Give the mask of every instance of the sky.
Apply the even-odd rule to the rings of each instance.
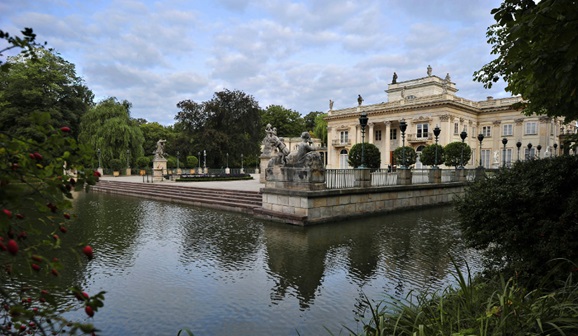
[[[312,111],[328,111],[330,99],[334,101],[334,109],[356,106],[358,93],[364,98],[364,105],[375,104],[387,101],[386,89],[396,71],[398,82],[426,76],[427,65],[431,65],[433,74],[443,78],[448,72],[459,90],[457,96],[479,101],[489,96],[496,98],[509,97],[502,82],[489,90],[473,80],[473,73],[494,58],[486,37],[487,27],[495,23],[490,11],[500,5],[500,0],[258,0],[89,0],[1,0],[0,5],[0,29],[15,34],[25,27],[33,28],[38,40],[57,51],[61,57],[75,65],[77,73],[94,93],[96,101],[111,97],[130,101],[132,105],[131,116],[166,125],[174,124],[178,101],[191,100],[199,103],[210,100],[216,91],[239,90],[254,97],[262,109],[272,105],[280,105],[305,115]]]

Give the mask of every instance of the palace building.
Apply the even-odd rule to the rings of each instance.
[[[358,96],[359,106],[336,110],[332,109],[332,101],[326,119],[328,123],[327,169],[341,169],[350,168],[347,162],[348,152],[354,144],[362,142],[362,131],[359,121],[360,114],[365,112],[369,120],[365,132],[365,142],[374,144],[381,152],[381,168],[395,165],[393,151],[402,145],[402,136],[399,126],[402,119],[408,124],[405,133],[405,145],[413,147],[419,154],[425,146],[435,143],[433,130],[437,125],[441,130],[437,143],[443,146],[451,142],[462,141],[459,134],[464,131],[468,134],[464,140],[472,149],[472,156],[465,168],[473,168],[482,165],[487,168],[496,168],[511,162],[528,158],[549,157],[560,153],[560,135],[565,133],[576,133],[576,124],[563,125],[561,120],[544,116],[526,116],[518,109],[513,109],[512,104],[522,101],[520,97],[497,99],[490,97],[482,101],[472,101],[455,95],[458,90],[448,74],[444,79],[432,74],[429,67],[427,77],[397,82],[397,75],[387,89],[387,102],[371,105],[362,105],[362,98]],[[483,134],[484,138],[480,146],[477,134]],[[414,167],[421,168],[419,160]],[[515,146],[519,142],[521,146]]]

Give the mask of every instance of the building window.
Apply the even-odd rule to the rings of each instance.
[[[390,129],[390,140],[396,140],[397,138],[397,129]]]
[[[485,149],[484,151],[484,148],[481,152],[481,165],[486,168],[490,168],[490,156],[491,150]]]
[[[459,125],[458,123],[454,123],[454,133],[455,135],[459,134]]]
[[[505,162],[507,167],[510,167],[512,162],[512,150],[513,149],[509,148],[505,150],[505,154],[503,148],[502,150],[502,155],[506,154],[505,155]],[[503,156],[502,159],[504,159]]]
[[[340,134],[340,143],[344,144],[348,143],[348,131],[341,131]]]
[[[526,123],[525,134],[528,135],[533,134],[537,134],[537,123],[535,122],[528,122]]]
[[[491,126],[483,126],[482,129],[482,133],[484,136],[485,137],[490,137],[491,135]]]
[[[382,131],[380,130],[376,130],[375,133],[375,141],[381,141],[382,139]]]
[[[417,124],[417,138],[427,138],[428,136],[428,129],[429,125],[427,124]]]
[[[513,125],[511,124],[504,124],[503,127],[503,136],[512,136],[513,134]]]
[[[530,160],[535,158],[535,148],[531,148],[530,150],[527,148],[525,148],[525,154],[524,156],[526,160]]]

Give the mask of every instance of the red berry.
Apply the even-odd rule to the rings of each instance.
[[[60,130],[63,132],[69,132],[72,130],[68,127],[64,126],[65,127],[61,127]]]
[[[88,245],[84,247],[82,251],[89,259],[92,259],[93,257],[93,250],[91,246]]]
[[[34,271],[38,271],[40,270],[40,266],[37,264],[31,264],[31,266]]]
[[[32,255],[31,259],[32,258],[35,261],[40,262],[42,261],[42,257],[38,255]]]
[[[59,274],[59,273],[56,269],[52,269],[51,272],[54,276],[58,276]]]
[[[52,238],[53,236],[53,239],[58,240],[60,239],[58,235],[57,234],[53,234]]]
[[[96,171],[94,171],[93,174],[93,176],[98,177],[102,176],[101,175],[100,172]]]
[[[24,215],[23,215],[19,213],[20,214],[16,214],[16,218],[20,219],[24,219]]]
[[[70,219],[71,218],[70,214],[66,213],[65,212],[63,216],[67,219]]]
[[[35,155],[33,153],[29,153],[29,157],[34,160],[36,159]]]
[[[19,247],[16,241],[12,239],[10,240],[9,240],[7,244],[7,248],[8,252],[12,254],[12,255],[16,255],[18,253]]]
[[[59,229],[62,233],[67,233],[67,228],[63,226],[60,226]]]
[[[12,218],[12,213],[11,211],[7,209],[3,209],[4,214],[9,218]]]
[[[92,307],[90,306],[86,306],[85,309],[86,314],[91,317],[95,316],[94,315],[94,311]]]
[[[40,153],[36,152],[33,155],[35,159],[39,161],[43,159],[43,157]]]

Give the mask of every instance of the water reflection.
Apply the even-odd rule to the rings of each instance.
[[[406,212],[305,228],[261,221],[249,216],[135,198],[102,194],[82,194],[75,202],[77,218],[69,238],[92,243],[97,257],[73,269],[71,283],[78,283],[93,292],[106,289],[105,309],[99,312],[94,322],[103,329],[103,334],[144,335],[173,335],[181,328],[188,327],[198,335],[258,335],[262,334],[299,335],[327,334],[326,327],[336,334],[346,326],[353,329],[361,327],[355,320],[355,313],[361,314],[363,306],[360,302],[364,294],[376,299],[382,298],[384,294],[401,296],[416,288],[438,287],[452,279],[447,273],[452,269],[451,258],[465,255],[465,260],[475,264],[476,257],[464,249],[454,222],[455,214],[448,207]]]

